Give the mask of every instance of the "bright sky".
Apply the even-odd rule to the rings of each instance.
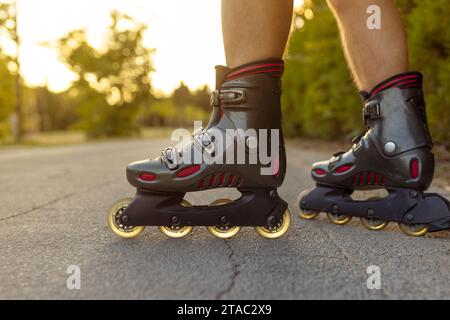
[[[193,89],[205,84],[214,87],[214,73],[213,66],[225,63],[221,33],[220,0],[51,0],[18,0],[19,31],[22,41],[20,60],[22,65],[22,74],[29,85],[42,85],[46,83],[52,91],[61,91],[67,88],[75,77],[58,59],[57,52],[53,49],[43,46],[45,42],[54,42],[70,31],[79,28],[86,28],[90,41],[94,46],[101,46],[103,37],[109,24],[109,12],[116,9],[150,25],[145,38],[145,46],[157,49],[154,59],[154,66],[156,70],[153,74],[152,81],[153,87],[160,92],[169,93],[183,81]],[[295,0],[298,6],[303,0]]]

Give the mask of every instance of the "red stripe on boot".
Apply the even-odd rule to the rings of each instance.
[[[255,74],[265,74],[265,73],[269,74],[275,72],[277,72],[271,75],[280,75],[280,74],[282,70],[278,69],[269,69],[267,70],[262,70],[250,72],[243,73],[233,77],[227,77],[227,81],[234,80],[234,79],[250,75]]]
[[[268,61],[264,62],[256,63],[252,65],[245,65],[236,68],[230,71],[226,77],[226,81],[233,80],[242,77],[257,74],[266,74],[273,77],[280,78],[284,71],[284,64],[281,60],[280,62],[274,61]]]
[[[417,81],[418,75],[410,75],[408,76],[403,76],[384,84],[377,88],[372,91],[371,96],[375,95],[376,94],[385,89],[398,86],[398,83],[404,80],[413,79],[412,81],[415,82]]]
[[[235,71],[228,74],[228,77],[231,77],[243,72],[253,70],[258,68],[273,67],[282,67],[285,65],[282,63],[269,63],[271,64],[266,64],[256,65],[240,69]]]

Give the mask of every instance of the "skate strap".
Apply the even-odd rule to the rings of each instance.
[[[380,104],[376,101],[371,101],[367,103],[363,106],[362,112],[363,110],[363,115],[364,123],[367,124],[367,120],[370,119],[375,119],[380,118],[382,117]]]
[[[226,89],[228,90],[216,90],[211,93],[210,103],[212,107],[217,107],[221,105],[222,103],[229,104],[241,104],[246,101],[246,94],[245,90],[240,89],[236,89],[230,90]]]

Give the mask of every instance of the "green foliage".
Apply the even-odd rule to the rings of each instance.
[[[0,142],[6,138],[10,134],[9,121],[9,117],[13,112],[15,100],[14,95],[14,79],[7,67],[9,59],[0,54]]]
[[[33,88],[31,93],[34,97],[34,109],[38,116],[38,130],[42,132],[53,131],[60,131],[67,130],[79,120],[79,116],[76,112],[72,100],[67,93],[61,93],[57,94],[49,91],[46,87]]]
[[[291,136],[303,135],[319,138],[333,138],[345,135],[358,133],[361,128],[355,126],[361,116],[358,110],[360,102],[354,88],[350,74],[343,55],[339,38],[339,33],[333,15],[327,7],[325,1],[316,1],[313,8],[315,17],[311,20],[307,20],[304,15],[298,15],[295,19],[303,19],[304,26],[294,31],[291,38],[286,64],[286,71],[283,79],[284,89],[283,102],[284,128],[286,133]]]
[[[315,17],[309,21],[301,11],[296,19],[303,19],[304,26],[295,30],[292,36],[286,63],[286,72],[283,79],[285,88],[283,100],[285,132],[291,135],[300,135],[331,139],[352,136],[362,129],[359,109],[360,103],[343,55],[336,23],[324,0],[316,0],[311,8]],[[450,89],[450,7],[447,0],[396,0],[406,24],[409,43],[411,67],[424,73],[425,89],[430,127],[435,141],[450,146]]]
[[[15,99],[14,78],[7,66],[12,63],[11,59],[3,54],[2,50],[0,48],[0,142],[4,141],[10,134],[9,119],[14,109]],[[14,26],[12,18],[12,8],[10,4],[6,3],[0,3],[0,34],[9,38],[15,35],[14,30]]]
[[[207,121],[210,113],[209,98],[210,91],[206,86],[193,92],[182,82],[170,97],[155,99],[151,93],[152,51],[143,46],[142,41],[146,26],[123,14],[112,12],[110,26],[103,49],[91,47],[84,30],[72,31],[57,43],[61,59],[78,77],[69,90],[58,95],[45,88],[23,88],[22,94],[24,119],[24,128],[29,131],[50,131],[74,128],[86,131],[90,137],[117,136],[127,136],[138,134],[142,125],[159,126],[191,126],[194,120]],[[355,136],[362,128],[359,99],[343,54],[336,22],[325,0],[307,0],[303,9],[297,13],[297,27],[291,37],[290,45],[287,53],[283,100],[284,130],[289,136],[307,136],[326,139],[331,139]],[[450,7],[447,0],[396,0],[407,28],[411,66],[425,74],[425,88],[430,126],[434,140],[438,143],[450,146],[450,48]],[[14,60],[2,54],[0,49],[0,142],[10,135],[9,120],[14,111],[15,97]],[[0,3],[0,35],[4,41],[15,41],[14,13],[10,4]]]
[[[414,68],[424,73],[425,79],[425,89],[430,126],[432,135],[436,142],[443,143],[450,147],[450,44],[450,8],[448,0],[415,0],[415,5],[406,18],[409,40],[411,63]]]
[[[159,126],[191,126],[195,120],[207,121],[211,111],[210,102],[210,91],[207,86],[205,86],[193,92],[182,82],[181,82],[178,88],[175,89],[170,97],[158,99],[158,101],[153,103],[143,110],[140,117],[142,125]]]
[[[84,129],[90,137],[115,136],[129,136],[139,133],[139,125],[137,119],[140,109],[148,105],[152,99],[149,73],[152,71],[151,57],[153,50],[146,49],[142,44],[142,39],[146,29],[145,25],[137,23],[127,16],[113,11],[111,17],[112,22],[109,31],[105,50],[97,50],[88,43],[85,31],[81,30],[73,31],[59,41],[60,56],[72,71],[76,73],[79,79],[73,86],[71,95],[75,97],[75,104],[80,116],[78,127]]]

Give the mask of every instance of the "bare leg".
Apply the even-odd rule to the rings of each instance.
[[[233,68],[250,62],[268,59],[281,58],[284,52],[290,29],[293,7],[293,0],[222,0],[222,26],[226,58],[228,67]]]
[[[357,85],[359,89],[369,92],[380,82],[394,75],[408,71],[408,55],[406,39],[404,28],[398,12],[393,0],[328,0],[329,5],[334,13],[337,20],[341,33],[345,54]],[[371,30],[367,27],[366,22],[369,16],[366,9],[371,5],[376,5],[380,7],[381,11],[381,29],[377,29]]]

